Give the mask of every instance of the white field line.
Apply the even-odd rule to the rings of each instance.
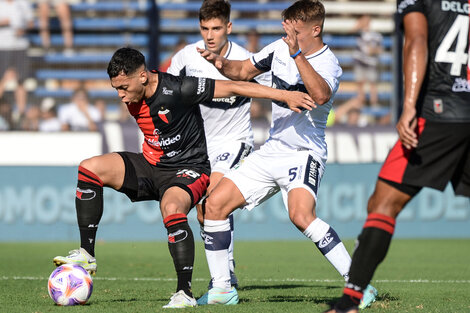
[[[424,279],[402,280],[389,280],[373,280],[374,283],[404,283],[408,284],[412,283],[421,284],[470,284],[470,280],[430,280]],[[308,279],[286,278],[284,279],[243,279],[243,281],[252,282],[300,282],[323,283],[340,283],[344,282],[343,280],[327,279]],[[122,277],[93,277],[93,280],[112,281],[176,281],[176,278],[141,277],[128,278]],[[8,281],[9,280],[47,280],[48,277],[20,276],[0,276],[0,280]],[[209,278],[194,278],[193,281],[207,281]]]

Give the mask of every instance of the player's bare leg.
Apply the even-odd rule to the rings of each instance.
[[[296,227],[306,236],[312,240],[320,251],[342,276],[347,282],[351,263],[351,257],[337,234],[331,226],[316,216],[315,210],[316,202],[312,194],[304,188],[295,188],[289,192],[288,199],[289,217]],[[367,291],[367,296],[362,301],[361,305],[365,308],[375,301],[377,291],[374,287],[369,285]]]
[[[315,210],[316,202],[312,194],[304,188],[294,188],[288,194],[288,203],[289,217],[295,226],[307,237],[312,240],[320,251],[343,277],[347,278],[351,261],[350,256],[339,237],[331,226],[316,216]]]

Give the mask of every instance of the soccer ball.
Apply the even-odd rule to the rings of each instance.
[[[67,306],[81,304],[85,304],[90,297],[93,289],[93,282],[91,277],[87,271],[82,267],[76,264],[65,264],[56,268],[51,274],[48,281],[48,292],[53,301],[58,305]]]

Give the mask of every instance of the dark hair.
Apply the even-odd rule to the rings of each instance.
[[[204,0],[199,12],[199,21],[203,21],[218,18],[222,20],[223,22],[228,23],[230,19],[231,4],[227,1],[223,0]]]
[[[129,47],[124,47],[117,50],[113,55],[108,65],[107,72],[110,78],[116,77],[122,73],[126,75],[132,74],[138,70],[142,65],[146,66],[145,58],[143,54],[137,50]]]
[[[285,9],[282,13],[282,17],[284,21],[286,20],[308,22],[318,22],[323,29],[323,24],[325,17],[325,9],[323,5],[320,1],[316,0],[299,0],[294,3],[289,7]]]

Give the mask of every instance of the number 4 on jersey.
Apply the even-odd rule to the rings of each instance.
[[[450,74],[454,76],[461,76],[462,65],[466,65],[470,67],[469,53],[466,53],[467,42],[469,39],[469,16],[458,15],[455,21],[447,33],[436,52],[435,62],[452,63]],[[450,51],[450,49],[457,38],[457,43],[455,46],[455,51]]]

